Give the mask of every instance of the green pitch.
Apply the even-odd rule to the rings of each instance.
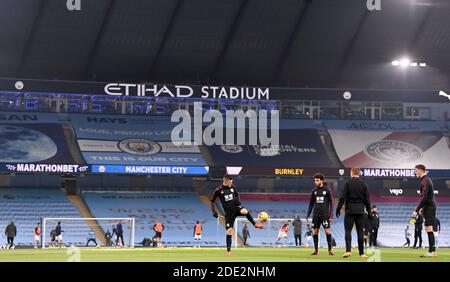
[[[319,257],[314,257],[310,256],[312,250],[303,248],[296,249],[292,248],[233,248],[231,257],[225,257],[225,248],[160,248],[156,249],[150,248],[122,249],[81,249],[75,250],[68,248],[64,249],[28,249],[0,250],[0,262],[63,262],[72,260],[84,262],[190,262],[340,262],[344,261],[361,262],[370,261],[393,262],[450,262],[450,249],[438,249],[438,257],[432,258],[420,258],[420,255],[426,252],[426,249],[417,250],[396,248],[394,249],[379,249],[374,252],[368,251],[369,259],[362,259],[357,256],[357,249],[353,250],[353,257],[349,259],[342,259],[343,249],[335,249],[335,256],[330,257],[325,249],[321,249]]]

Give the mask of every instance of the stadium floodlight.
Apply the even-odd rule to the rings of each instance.
[[[426,67],[427,65],[427,64],[423,62],[418,65],[421,67]]]
[[[418,63],[417,62],[413,62],[409,65],[412,67],[417,67],[418,65]]]
[[[410,66],[411,62],[412,61],[408,58],[402,58],[400,61],[400,66],[402,67],[406,67]]]
[[[91,231],[95,231],[95,237],[98,244],[103,247],[111,247],[116,245],[116,241],[114,237],[110,242],[106,242],[105,238],[105,234],[108,230],[112,234],[112,225],[116,226],[119,222],[122,224],[123,236],[123,246],[119,244],[124,247],[134,248],[135,242],[135,218],[42,218],[42,236],[41,240],[42,248],[53,247],[61,245],[66,246],[75,246],[79,247],[86,246],[88,233]],[[58,242],[50,240],[50,235],[58,223],[59,221],[61,223],[62,237],[62,244],[58,244]]]
[[[392,61],[392,65],[395,66],[399,66],[400,64],[401,63],[397,60],[393,60],[395,61]]]

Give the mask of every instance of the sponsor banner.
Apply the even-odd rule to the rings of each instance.
[[[79,147],[86,162],[92,164],[142,165],[197,166],[205,166],[206,164],[201,154],[199,146],[175,146],[171,141],[171,136],[172,130],[176,123],[172,123],[168,117],[130,116],[116,116],[74,115],[71,119],[74,126]]]
[[[295,177],[299,176],[310,177],[319,172],[324,174],[328,177],[332,177],[349,176],[350,172],[350,169],[326,168],[302,168],[298,167],[294,168],[279,167],[281,168],[255,167],[227,167],[227,173],[234,175],[260,175],[271,176],[288,177],[292,176]]]
[[[420,190],[416,189],[420,186],[419,185],[415,188],[411,187],[386,188],[378,189],[375,192],[377,196],[384,197],[392,197],[396,198],[407,197],[413,197],[414,200],[415,198],[415,202],[419,202]],[[441,191],[435,188],[434,193],[436,197],[440,196],[441,194],[445,194],[446,191]]]
[[[213,146],[207,147],[212,157],[214,165],[218,166],[243,167],[267,167],[267,166],[284,168],[311,167],[333,167],[324,149],[317,130],[313,129],[308,129],[286,130],[280,130],[280,146],[263,146],[241,145],[233,145]]]
[[[184,145],[177,146],[170,142],[155,142],[143,139],[136,138],[138,139],[128,139],[118,142],[119,141],[97,140],[90,140],[82,139],[78,140],[79,147],[82,152],[124,152],[132,154],[141,155],[150,155],[155,154],[160,152],[165,153],[200,153],[198,146]]]
[[[25,113],[17,112],[0,112],[0,123],[14,124],[18,124],[45,123],[56,123],[60,122],[67,121],[68,118],[66,114],[48,113],[35,113],[29,112]]]
[[[370,197],[371,203],[391,203],[395,204],[402,203],[411,203],[416,204],[419,202],[420,198],[417,196],[393,196],[395,197],[389,196],[381,196],[371,195]],[[439,203],[450,203],[450,194],[448,194],[445,196],[436,197],[436,202]]]
[[[33,163],[60,164],[75,163],[68,149],[62,126],[56,123],[22,124],[0,124],[0,163]]]
[[[153,155],[134,155],[123,153],[97,152],[84,152],[83,155],[87,163],[92,164],[107,164],[130,165],[168,165],[175,166],[179,165],[184,166],[204,166],[207,164],[203,159],[200,154],[168,154],[160,153]]]
[[[415,178],[415,169],[388,169],[380,168],[376,169],[372,168],[362,168],[360,174],[365,177],[384,178]],[[432,170],[427,170],[427,174],[431,177],[438,178],[443,178],[450,177],[450,170],[436,170],[430,169]]]
[[[0,89],[14,92],[21,91],[43,93],[61,93],[85,95],[105,95],[113,97],[128,96],[133,96],[155,98],[188,98],[221,99],[269,100],[344,100],[343,93],[348,89],[324,89],[302,88],[277,88],[255,87],[226,87],[210,85],[177,85],[155,84],[143,84],[108,82],[92,82],[33,80],[28,79],[22,80],[20,89],[17,88],[17,80],[9,79],[0,79]],[[392,101],[415,102],[438,103],[448,103],[448,98],[439,95],[438,91],[426,90],[411,90],[409,89],[404,91],[400,90],[351,90],[351,101]]]
[[[442,132],[389,132],[377,131],[373,132],[367,131],[333,130],[329,130],[337,154],[343,165],[348,168],[354,167],[377,168],[414,168],[416,164],[421,163],[434,169],[446,169],[450,167],[450,150],[444,137]]]
[[[364,120],[324,120],[323,122],[328,129],[346,130],[377,131],[445,131],[445,124],[434,121],[400,121]]]
[[[84,173],[91,172],[88,165],[64,164],[35,164],[19,163],[17,164],[4,164],[0,165],[0,171],[15,173]]]
[[[171,140],[171,132],[176,123],[171,123],[169,117],[159,117],[139,116],[135,117],[131,116],[110,116],[80,115],[72,115],[71,120],[75,130],[78,139],[109,140],[121,140],[135,138],[146,139],[154,141],[167,141]]]
[[[109,173],[132,174],[162,174],[171,175],[175,174],[194,175],[206,175],[209,171],[209,167],[192,167],[170,166],[141,166],[131,165],[127,166],[123,165],[92,165],[92,173]]]

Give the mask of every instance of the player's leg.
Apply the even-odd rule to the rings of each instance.
[[[423,247],[422,246],[422,240],[423,242],[422,235],[422,229],[419,229],[418,235],[419,243],[418,249],[419,248]]]
[[[354,223],[354,216],[349,214],[345,214],[344,220],[345,238],[346,247],[346,251],[343,256],[346,257],[352,256],[351,255],[351,246],[352,236],[351,234]]]
[[[318,248],[319,234],[320,230],[321,218],[316,218],[318,217],[314,218],[313,217],[312,223],[313,233],[314,253],[313,251],[312,255],[318,255]]]
[[[378,233],[378,228],[375,228],[373,232],[373,242],[372,242],[374,247],[377,247]]]
[[[332,250],[332,240],[331,231],[331,227],[330,223],[328,219],[327,219],[323,221],[322,224],[325,230],[328,247],[329,256],[330,255],[334,255],[334,254]]]
[[[425,227],[426,232],[427,232],[429,244],[429,250],[428,254],[423,255],[425,256],[436,256],[435,238],[433,230],[433,226],[435,222],[436,214],[436,208],[434,207],[425,207],[424,209],[423,207],[423,212]]]
[[[416,248],[418,239],[418,228],[415,228],[414,236],[414,240],[413,247],[411,248]]]
[[[364,224],[364,216],[366,215],[356,215],[355,218],[355,225],[358,239],[358,243],[359,255],[362,257],[366,257],[364,253],[364,230],[363,232]]]
[[[227,250],[226,254],[227,256],[231,255],[232,236],[233,236],[234,231],[233,226],[234,228],[234,222],[239,213],[239,209],[235,209],[234,211],[226,212],[225,213],[225,218],[226,238],[226,244]]]
[[[245,208],[240,208],[239,214],[240,212],[240,214],[245,216],[255,228],[263,229],[261,228],[263,228],[262,224],[258,223],[255,222],[249,211]]]
[[[226,255],[229,256],[231,253],[232,238],[234,231],[233,227],[229,227],[226,232],[226,241],[227,251]]]

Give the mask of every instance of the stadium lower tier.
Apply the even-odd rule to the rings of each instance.
[[[145,238],[152,238],[155,234],[153,227],[156,220],[160,220],[165,228],[162,237],[164,246],[225,246],[225,228],[218,220],[212,217],[207,198],[194,193],[164,192],[83,192],[82,197],[91,216],[98,218],[135,218],[135,246],[141,246]],[[78,218],[82,217],[79,207],[71,203],[60,189],[2,188],[0,192],[0,227],[4,230],[10,221],[14,221],[17,227],[16,245],[34,245],[33,231],[35,226],[43,218]],[[305,235],[307,222],[305,221],[308,205],[308,195],[300,194],[241,194],[243,204],[255,218],[260,211],[265,210],[270,217],[263,230],[257,230],[249,225],[250,237],[247,241],[247,246],[295,246],[293,228],[289,227],[287,239],[282,239],[276,244],[279,229],[287,219],[291,219],[298,213],[303,220],[302,231],[302,245],[312,245],[312,239],[309,243]],[[411,235],[411,245],[414,241],[414,226],[409,223],[411,211],[416,207],[412,200],[399,202],[386,202],[381,198],[374,197],[374,203],[378,206],[381,222],[378,238],[378,245],[384,247],[401,247],[406,241],[404,231],[408,225]],[[81,220],[74,224],[62,219],[63,236],[65,245],[85,245],[91,225],[85,220]],[[440,220],[441,228],[437,242],[440,247],[450,246],[450,203],[443,198],[438,198],[437,216]],[[338,248],[345,245],[344,236],[343,217],[334,220],[331,229]],[[103,236],[106,231],[112,232],[113,226],[119,221],[97,220],[100,232],[96,232],[96,237]],[[233,244],[242,245],[242,225],[248,221],[242,216],[234,223],[239,239]],[[194,226],[197,220],[204,226],[201,241],[194,241]],[[124,221],[124,244],[129,245],[132,227]],[[43,234],[49,242],[50,232],[58,220],[49,221]],[[326,246],[325,234],[321,231],[319,240],[322,247]],[[428,242],[427,235],[422,230],[423,246],[427,246]],[[353,246],[357,243],[356,232],[353,231]],[[6,237],[3,232],[1,245],[6,245]],[[103,238],[96,238],[98,243],[104,244]]]

